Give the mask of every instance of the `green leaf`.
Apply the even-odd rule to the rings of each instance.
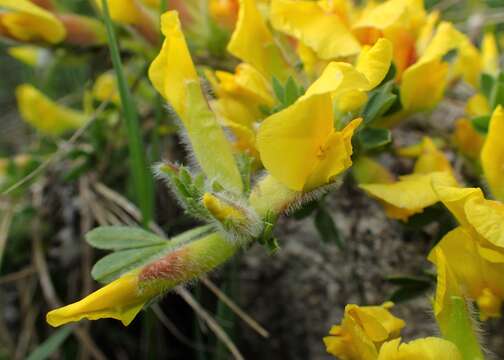
[[[369,125],[382,116],[390,109],[398,99],[397,95],[393,93],[394,86],[393,82],[389,82],[380,87],[372,92],[363,110],[361,115],[364,119],[364,123]]]
[[[296,101],[299,96],[299,93],[298,88],[296,83],[292,77],[289,77],[285,85],[285,91],[284,106],[288,106],[292,104]]]
[[[86,234],[86,241],[92,246],[99,249],[112,250],[134,249],[158,245],[165,244],[166,240],[154,234],[140,228],[124,226],[106,226],[104,227],[99,227],[91,231]]]
[[[208,234],[212,231],[212,226],[206,225],[185,232],[167,241],[163,239],[161,244],[150,245],[143,247],[129,248],[112,253],[99,260],[93,267],[91,274],[94,279],[102,283],[107,283],[114,280],[123,274],[136,268],[140,267],[169,252],[169,251],[182,245],[200,238]]]
[[[489,124],[491,116],[489,115],[485,115],[483,116],[474,117],[471,121],[473,128],[485,136],[488,132]]]
[[[504,105],[504,82],[498,82],[496,83],[495,83],[493,88],[491,98],[490,96],[490,101],[491,109],[493,109],[499,105]]]
[[[492,92],[494,86],[495,80],[490,74],[484,73],[481,75],[480,82],[480,88],[483,95],[488,99],[490,99]]]
[[[279,80],[275,77],[273,77],[272,80],[272,85],[274,93],[279,102],[283,104],[285,102],[285,98],[284,89],[282,85]]]
[[[59,329],[53,333],[50,337],[38,346],[25,360],[43,360],[49,358],[65,341],[72,332],[75,326],[76,325],[69,325]]]
[[[107,283],[112,281],[127,272],[143,265],[165,252],[166,249],[169,248],[168,244],[162,244],[164,245],[150,246],[143,248],[136,248],[125,250],[115,252],[104,257],[95,263],[91,272],[91,276],[96,280],[102,283]]]
[[[325,208],[324,206],[319,206],[316,214],[314,220],[315,225],[322,239],[325,243],[329,243],[334,242],[340,249],[344,249],[344,242],[342,237],[329,212]]]
[[[383,146],[391,142],[392,138],[390,130],[382,128],[376,128],[366,127],[359,132],[357,136],[360,144],[363,150],[370,150],[378,148]]]

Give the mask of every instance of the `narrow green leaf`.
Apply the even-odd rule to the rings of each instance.
[[[108,255],[96,262],[91,271],[91,276],[96,280],[102,283],[107,283],[114,280],[123,274],[147,263],[156,257],[164,253],[167,248],[169,248],[168,244],[167,244],[118,251]]]
[[[329,212],[323,206],[319,206],[316,214],[314,219],[315,225],[321,237],[324,242],[329,243],[334,242],[340,249],[344,249],[344,242],[342,237],[340,233]]]
[[[72,332],[75,326],[73,325],[69,325],[59,329],[53,333],[50,337],[38,346],[25,360],[44,360],[50,357],[65,341]]]
[[[376,148],[381,147],[391,142],[392,138],[390,130],[381,128],[376,128],[366,127],[359,132],[357,136],[360,144],[363,150],[371,150]]]
[[[108,43],[117,80],[128,137],[128,142],[130,154],[130,164],[132,172],[132,178],[135,190],[136,199],[139,205],[142,215],[142,220],[144,225],[148,224],[153,217],[154,204],[153,181],[151,172],[147,164],[139,122],[137,110],[130,92],[123,69],[117,41],[109,11],[107,0],[102,0],[103,15],[108,37]]]
[[[480,133],[484,135],[488,133],[489,124],[491,116],[489,115],[483,115],[485,116],[480,116],[472,118],[471,121],[472,125],[474,128],[476,130]]]
[[[289,77],[285,85],[285,91],[284,106],[288,106],[294,103],[297,99],[299,95],[298,88],[296,83],[292,77]]]
[[[480,88],[483,95],[488,99],[490,99],[495,81],[495,80],[490,74],[484,73],[481,75],[480,82]]]
[[[195,228],[185,232],[173,238],[169,241],[164,241],[160,244],[149,245],[144,247],[130,248],[112,253],[99,260],[93,267],[91,274],[94,279],[102,283],[107,283],[112,281],[127,272],[144,265],[162,256],[173,249],[189,242],[199,239],[212,231],[212,227],[208,225]]]
[[[275,77],[273,77],[272,80],[272,85],[274,93],[279,102],[283,104],[285,101],[285,96],[284,89],[282,85],[279,80]]]
[[[92,246],[99,249],[110,250],[118,250],[138,248],[146,247],[163,244],[167,242],[166,240],[152,233],[140,228],[124,226],[106,226],[94,229],[86,234],[86,241]]]
[[[394,86],[392,82],[389,82],[371,93],[370,97],[363,110],[361,115],[362,115],[365,124],[371,124],[380,117],[384,115],[392,106],[398,100],[398,96],[392,92]]]
[[[492,96],[491,94],[490,101],[491,109],[493,109],[499,105],[504,105],[504,82],[496,82],[494,86],[492,92]]]

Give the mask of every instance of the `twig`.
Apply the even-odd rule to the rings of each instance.
[[[0,270],[2,263],[3,255],[7,241],[9,231],[12,221],[14,214],[14,210],[13,206],[9,206],[3,213],[2,218],[0,221]]]
[[[196,350],[200,351],[204,351],[213,352],[213,350],[208,347],[204,346],[200,346],[195,344],[188,338],[183,334],[182,334],[176,326],[166,315],[158,304],[152,305],[152,309],[154,313],[165,328],[176,338],[182,343]]]
[[[29,266],[19,271],[12,273],[10,273],[2,277],[0,277],[0,285],[2,285],[20,280],[24,278],[32,275],[36,272],[33,266]]]
[[[33,234],[32,238],[33,256],[33,262],[35,266],[44,297],[52,308],[60,307],[62,303],[57,296],[49,274],[47,263],[45,259],[42,247],[41,230],[41,221],[40,216],[36,216],[33,222]],[[86,331],[76,326],[73,331],[76,336],[84,347],[86,347],[92,356],[98,360],[106,360],[106,357],[96,345],[93,340]],[[33,203],[35,208],[40,209],[42,202],[42,186],[38,186],[33,189]]]
[[[206,322],[209,327],[224,345],[225,345],[236,360],[244,360],[244,358],[228,335],[211,315],[203,308],[185,288],[181,287],[177,287],[174,291],[181,296],[192,309],[196,312],[198,316]]]
[[[269,338],[269,332],[265,329],[256,321],[242,310],[237,304],[218,288],[209,278],[205,276],[201,276],[200,281],[211,291],[225,304],[239,317],[260,335],[265,338]]]

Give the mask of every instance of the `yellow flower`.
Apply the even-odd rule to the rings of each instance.
[[[384,343],[380,349],[378,360],[437,360],[441,359],[446,360],[462,360],[463,358],[458,348],[451,342],[442,338],[432,337],[428,337],[426,338],[417,339],[407,343],[400,343],[400,338]]]
[[[257,7],[256,0],[240,0],[240,6],[237,23],[227,48],[230,53],[246,63],[250,64],[259,71],[269,80],[274,76],[284,82],[288,77],[288,72],[289,68],[281,52],[275,43],[272,35]]]
[[[504,144],[502,140],[502,135],[504,132],[504,109],[499,105],[494,111],[491,117],[488,132],[481,153],[481,163],[485,179],[487,181],[493,195],[499,200],[504,201]]]
[[[93,85],[92,92],[93,97],[102,102],[109,101],[115,104],[120,105],[120,98],[115,75],[111,70],[100,75],[95,81]]]
[[[111,19],[119,23],[132,26],[148,41],[152,44],[157,45],[159,38],[156,17],[148,11],[148,9],[144,6],[140,0],[108,0],[108,6]],[[102,9],[102,0],[95,0],[95,3],[101,11]]]
[[[268,82],[263,75],[250,65],[243,63],[237,66],[234,74],[222,71],[216,71],[215,74],[207,72],[207,76],[217,96],[216,100],[211,102],[212,107],[215,111],[218,117],[220,122],[232,132],[235,138],[235,146],[240,150],[249,153],[250,155],[257,156],[257,152],[255,148],[255,130],[257,123],[263,119],[264,115],[260,110],[263,106],[269,108],[274,104],[273,95]]]
[[[450,305],[449,297],[459,295],[464,295],[477,302],[480,312],[480,317],[483,321],[490,317],[500,317],[502,301],[504,297],[504,281],[501,275],[504,270],[504,251],[499,251],[483,247],[475,236],[463,227],[458,227],[447,234],[433,250],[428,259],[436,265],[438,273],[438,281],[435,302],[435,313],[438,320],[449,314]]]
[[[468,115],[472,117],[483,116],[489,114],[491,111],[490,105],[488,101],[484,95],[478,93],[469,98],[467,102],[465,110]]]
[[[341,11],[342,7],[330,7],[331,1],[324,0],[316,2],[312,1],[280,0],[271,0],[271,18],[272,26],[277,30],[285,33],[300,41],[303,45],[311,49],[319,59],[330,60],[357,54],[360,50],[360,45],[358,41],[354,36],[342,17]],[[338,2],[347,5],[345,1]]]
[[[131,273],[123,276],[91,294],[85,298],[75,303],[59,308],[48,313],[46,319],[49,324],[56,327],[66,323],[78,321],[84,318],[91,320],[95,320],[103,318],[112,318],[120,320],[124,325],[128,325],[153,295],[148,293],[143,293],[139,290],[138,283],[138,274]]]
[[[232,153],[232,149],[214,115],[210,110],[200,87],[199,80],[182,32],[177,11],[170,11],[162,15],[162,32],[166,37],[160,52],[149,68],[149,78],[158,92],[168,101],[180,118],[186,130],[197,160],[208,177],[215,179],[228,189],[241,192],[243,183]]]
[[[332,62],[326,66],[322,74],[295,103],[283,110],[268,117],[262,122],[258,132],[257,145],[263,165],[273,176],[293,191],[308,191],[330,182],[339,174],[350,166],[352,150],[351,137],[362,120],[357,119],[348,124],[342,131],[337,131],[334,124],[333,101],[338,105],[348,104],[348,97],[367,92],[383,79],[390,65],[391,51],[389,40],[382,39],[364,54],[357,67],[341,62]],[[362,97],[357,95],[357,100],[362,101]]]
[[[388,217],[405,221],[414,214],[422,212],[424,208],[433,205],[439,201],[437,194],[433,191],[432,184],[433,181],[450,186],[457,186],[457,182],[453,175],[452,168],[443,153],[439,151],[430,138],[425,138],[422,142],[421,152],[415,164],[413,174],[399,177],[399,181],[388,183],[381,181],[374,183],[361,183],[359,187],[378,200],[383,206]]]
[[[343,360],[376,360],[381,344],[398,337],[401,330],[405,325],[404,321],[391,314],[389,310],[393,305],[389,302],[379,306],[360,306],[350,304],[345,307],[345,311],[343,319],[340,325],[336,325],[331,328],[329,335],[323,339],[326,346],[327,352]]]
[[[461,226],[447,234],[433,250],[429,259],[436,264],[438,271],[438,287],[436,295],[435,309],[437,316],[442,316],[443,308],[449,305],[445,297],[451,295],[466,296],[477,301],[482,319],[500,316],[501,303],[504,298],[504,281],[501,275],[504,270],[504,204],[496,201],[486,200],[480,188],[454,188],[433,182],[433,186],[439,198],[456,218]]]
[[[467,157],[472,160],[479,161],[481,150],[483,146],[484,140],[484,136],[477,132],[472,125],[470,121],[464,118],[456,120],[455,126],[455,130],[453,136],[453,140],[457,148],[461,153]]]
[[[342,131],[335,131],[333,123],[332,101],[329,94],[309,96],[305,99],[301,99],[289,107],[265,119],[259,130],[257,142],[258,148],[263,165],[272,175],[292,190],[301,191],[308,191],[327,183],[351,165],[350,157],[352,153],[351,138],[356,127],[360,124],[361,120],[357,119],[348,124]]]
[[[66,34],[65,28],[61,22],[50,12],[34,4],[27,0],[0,0],[0,35],[4,34],[17,40],[24,41],[37,41],[41,40],[51,43],[57,43],[61,41],[65,38]]]
[[[400,88],[401,102],[405,110],[410,111],[429,110],[439,102],[450,79],[461,76],[470,84],[475,85],[479,80],[481,68],[481,58],[479,53],[466,36],[455,29],[453,25],[443,21],[437,28],[436,33],[426,47],[418,61],[404,71],[401,81]],[[443,58],[451,51],[456,51],[454,63],[450,66]]]
[[[77,111],[56,103],[47,97],[34,87],[28,84],[24,84],[17,87],[16,94],[18,104],[18,108],[23,119],[35,128],[42,133],[49,135],[60,135],[67,131],[78,129],[86,123],[87,117],[83,112]]]
[[[8,51],[9,55],[18,60],[32,67],[42,66],[51,57],[50,52],[46,49],[41,47],[29,45],[23,45],[19,46],[8,47]]]
[[[209,10],[212,17],[217,23],[224,27],[231,28],[235,25],[237,19],[238,9],[238,0],[210,0],[209,5]]]
[[[103,318],[111,318],[120,320],[124,325],[128,325],[146,304],[158,296],[180,284],[187,282],[213,269],[226,261],[236,253],[240,246],[225,239],[218,233],[211,233],[191,242],[183,244],[171,250],[141,267],[123,275],[110,283],[77,302],[51,311],[47,314],[46,319],[51,326],[59,326],[71,322],[79,321],[84,318],[95,320]]]
[[[495,76],[499,71],[499,54],[494,32],[489,31],[484,34],[481,47],[482,65],[483,71],[487,73]]]

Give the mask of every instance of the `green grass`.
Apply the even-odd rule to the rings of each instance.
[[[143,224],[146,225],[152,220],[153,216],[154,203],[153,180],[151,172],[146,160],[146,156],[139,121],[138,113],[125,77],[122,64],[117,40],[112,21],[110,15],[107,0],[102,0],[103,8],[103,18],[107,31],[109,47],[112,61],[116,75],[122,106],[124,121],[127,132],[130,157],[130,164],[133,183],[137,202],[142,214]]]

